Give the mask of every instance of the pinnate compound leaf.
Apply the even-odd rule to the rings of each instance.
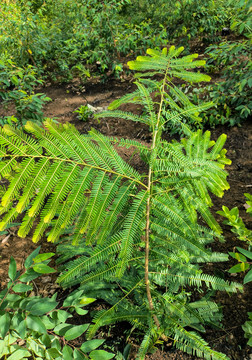
[[[72,326],[71,329],[67,330],[64,337],[65,337],[66,340],[72,340],[80,336],[88,329],[89,325],[90,324],[84,324],[82,325],[76,326]]]
[[[252,281],[252,267],[249,272],[248,272],[244,278],[244,282],[243,283],[245,284]]]
[[[52,273],[56,272],[56,270],[47,265],[43,264],[36,264],[38,265],[34,265],[33,268],[37,273],[45,274]]]
[[[91,359],[92,360],[107,360],[112,359],[115,355],[104,350],[95,350],[93,351],[89,354]]]
[[[13,281],[14,281],[16,274],[16,263],[15,259],[11,256],[9,268],[8,273],[9,278]]]
[[[94,350],[104,343],[105,340],[103,339],[96,339],[87,341],[85,343],[84,342],[80,348],[84,353],[87,353],[93,350]]]
[[[0,317],[0,334],[3,339],[5,337],[9,330],[11,319],[9,313],[6,313]]]
[[[33,260],[39,253],[41,246],[40,246],[34,250],[26,259],[24,265],[27,270],[32,264],[33,262]]]
[[[15,285],[14,284],[13,290],[14,292],[21,293],[29,291],[30,291],[34,288],[30,285],[19,283]]]

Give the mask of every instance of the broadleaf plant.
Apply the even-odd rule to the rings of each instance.
[[[136,90],[111,104],[109,110],[99,114],[97,118],[116,117],[141,122],[149,126],[152,136],[151,144],[145,146],[133,140],[109,138],[93,130],[86,134],[81,134],[70,124],[56,124],[47,118],[43,128],[29,121],[22,132],[7,125],[1,130],[1,174],[8,177],[10,184],[2,199],[2,220],[0,230],[20,214],[24,214],[18,234],[22,237],[27,236],[39,216],[33,236],[33,241],[37,242],[48,228],[48,241],[64,241],[58,247],[62,272],[57,281],[64,287],[78,284],[88,297],[101,298],[111,305],[110,309],[97,312],[88,331],[88,338],[92,338],[100,327],[122,321],[128,321],[143,332],[144,336],[137,359],[144,359],[146,353],[159,338],[165,341],[172,338],[178,349],[210,359],[227,359],[226,355],[213,351],[198,333],[204,331],[204,324],[217,324],[220,319],[217,305],[206,296],[201,295],[198,301],[191,302],[188,286],[198,289],[204,285],[210,289],[235,292],[243,286],[203,273],[199,266],[203,262],[227,261],[227,254],[212,253],[208,246],[214,238],[221,238],[221,229],[209,210],[212,203],[209,192],[220,197],[229,186],[226,180],[227,174],[223,168],[231,162],[226,158],[224,146],[226,135],[221,135],[217,141],[210,140],[210,132],[192,132],[184,120],[188,118],[198,119],[199,108],[190,102],[187,98],[173,83],[174,76],[188,82],[210,81],[208,76],[190,71],[195,67],[203,66],[205,62],[196,60],[197,54],[181,57],[183,48],[172,47],[168,50],[148,50],[146,55],[128,63],[130,68],[137,71]],[[115,143],[119,146],[134,147],[148,167],[147,173],[142,174],[124,161],[113,147]],[[166,122],[180,127],[185,136],[181,141],[167,142],[162,136]],[[144,116],[122,111],[118,108],[125,103],[132,103],[142,107]],[[66,232],[70,233],[72,245],[63,237]],[[207,102],[205,109],[213,105]]]
[[[61,305],[57,299],[57,293],[50,297],[34,295],[35,289],[33,285],[34,280],[40,276],[49,272],[36,271],[36,265],[40,264],[48,267],[47,262],[55,253],[47,253],[39,254],[40,246],[25,259],[24,269],[17,271],[16,261],[13,257],[11,258],[8,272],[9,280],[6,287],[0,293],[0,359],[25,359],[29,358],[38,359],[58,360],[63,359],[89,359],[93,360],[110,359],[115,355],[104,350],[94,350],[102,345],[105,340],[97,339],[91,341],[85,341],[82,345],[77,347],[72,341],[84,334],[90,325],[86,323],[77,326],[66,321],[70,318],[73,318],[73,313],[84,315],[88,313],[88,310],[83,309],[86,305],[96,300],[84,297],[84,291],[76,291],[69,294]],[[51,266],[51,273],[55,271]],[[104,356],[99,356],[100,351]]]

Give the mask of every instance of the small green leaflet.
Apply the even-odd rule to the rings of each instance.
[[[34,265],[33,268],[37,273],[45,274],[52,273],[56,272],[56,270],[52,268],[47,265],[43,264],[36,264],[38,265]]]
[[[244,278],[243,284],[244,283],[245,284],[252,281],[252,267],[249,272],[248,272]]]
[[[71,329],[67,330],[64,337],[65,337],[66,340],[72,340],[80,336],[86,331],[89,326],[89,324],[84,324],[82,325],[71,327]]]
[[[90,359],[93,360],[107,360],[112,359],[115,355],[111,353],[107,352],[103,350],[96,350],[92,351],[89,355],[90,355]]]
[[[29,309],[28,309],[32,315],[40,316],[45,314],[53,310],[58,304],[58,302],[53,300],[52,298],[42,298],[36,299],[33,304],[29,304]]]
[[[21,348],[17,350],[9,357],[7,358],[10,360],[18,360],[23,359],[27,357],[31,356],[31,353],[27,350],[23,348]]]
[[[11,319],[9,313],[5,313],[4,315],[0,316],[0,334],[3,339],[5,337],[9,330],[10,324]]]
[[[21,293],[29,291],[30,291],[34,288],[32,286],[25,284],[19,283],[15,285],[14,284],[13,290],[14,292]]]
[[[24,265],[27,270],[32,264],[33,262],[33,260],[39,253],[41,246],[40,246],[34,250],[26,259]]]
[[[28,317],[27,315],[26,322],[27,328],[28,328],[40,333],[41,334],[46,334],[47,332],[46,328],[44,324],[40,319],[40,318],[35,316],[29,315]]]
[[[243,263],[239,263],[235,265],[228,270],[229,273],[236,273],[240,272],[245,271],[249,268],[249,264],[242,262]]]
[[[9,268],[8,273],[9,278],[13,281],[14,281],[16,274],[16,263],[15,259],[11,256]]]
[[[36,263],[40,263],[54,256],[56,254],[54,253],[44,253],[37,255],[34,259],[33,257],[33,262]]]
[[[83,343],[80,349],[85,353],[87,353],[93,350],[94,350],[104,343],[105,340],[103,339],[93,339],[95,340],[91,340],[84,342],[86,343]]]
[[[90,298],[83,296],[85,297],[82,297],[81,301],[80,299],[80,304],[85,305],[87,305],[95,301],[97,299],[91,298]]]

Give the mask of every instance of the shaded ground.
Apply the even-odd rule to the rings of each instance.
[[[132,123],[117,119],[103,120],[99,123],[90,118],[88,122],[82,122],[77,119],[77,114],[72,112],[80,106],[90,104],[95,107],[106,107],[112,101],[133,89],[134,85],[128,81],[112,80],[106,84],[91,83],[84,86],[77,81],[65,86],[49,86],[41,90],[53,100],[46,107],[44,116],[57,118],[59,122],[72,122],[81,133],[86,132],[93,127],[106,135],[135,139],[147,144],[150,140],[148,129],[142,124]],[[221,210],[222,205],[232,208],[238,206],[240,214],[248,228],[252,229],[252,218],[247,214],[244,206],[245,202],[244,193],[252,191],[252,123],[250,118],[241,128],[236,127],[230,128],[222,126],[212,130],[212,136],[215,140],[221,133],[225,133],[229,136],[226,143],[227,155],[232,161],[232,165],[227,168],[229,175],[230,190],[226,192],[222,199],[215,198],[213,211]],[[233,360],[252,360],[252,349],[247,347],[241,326],[247,319],[247,312],[252,310],[252,287],[251,283],[244,286],[244,293],[231,295],[220,293],[216,293],[216,300],[222,307],[224,316],[223,329],[219,330],[208,329],[205,338],[213,348],[226,354]],[[0,236],[0,289],[5,285],[10,255],[14,256],[17,261],[19,267],[21,267],[26,257],[38,245],[32,243],[29,237],[25,239],[17,238],[15,228],[6,235]],[[195,357],[186,355],[165,345],[154,354],[147,356],[147,360],[163,360],[167,359],[176,360],[196,359]],[[223,226],[226,242],[223,244],[217,243],[213,245],[213,250],[225,252],[232,251],[235,246],[242,246],[228,227]],[[227,280],[242,282],[243,275],[232,276],[226,271],[234,264],[230,263],[218,264],[209,267],[208,272],[221,275]],[[38,284],[38,293],[46,295],[56,292],[52,277],[48,276]],[[142,170],[143,165],[139,158],[130,150],[120,150],[120,155],[138,169]],[[133,335],[131,339],[133,352],[130,359],[134,358],[134,353],[137,348],[137,342]],[[42,242],[43,251],[53,250],[52,245]],[[118,329],[119,334],[111,335],[120,338],[124,329]],[[7,113],[0,108],[0,116]],[[130,105],[124,109],[130,110]],[[218,216],[218,222],[223,220]]]

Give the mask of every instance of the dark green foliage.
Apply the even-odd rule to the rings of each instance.
[[[129,62],[129,67],[137,71],[136,90],[111,104],[108,111],[98,115],[99,118],[118,117],[141,122],[149,126],[152,133],[151,147],[143,146],[137,142],[107,138],[93,130],[87,135],[82,135],[70,124],[58,125],[47,119],[43,129],[29,121],[25,126],[25,132],[14,129],[7,125],[1,130],[1,175],[10,178],[10,184],[2,199],[1,213],[5,214],[0,225],[1,230],[21,213],[25,213],[18,234],[25,237],[39,215],[39,220],[32,239],[36,242],[49,227],[48,241],[57,241],[68,232],[74,248],[66,240],[58,249],[62,257],[62,273],[57,281],[65,287],[80,284],[86,295],[105,299],[112,307],[97,313],[88,331],[90,340],[101,326],[123,321],[128,321],[145,333],[137,358],[143,359],[146,353],[159,338],[173,338],[176,346],[188,352],[210,359],[228,359],[225,355],[213,351],[195,331],[204,332],[204,324],[217,324],[220,318],[216,304],[204,296],[195,302],[190,301],[191,293],[185,290],[191,285],[196,290],[203,286],[215,290],[237,291],[242,286],[202,273],[199,263],[228,260],[224,254],[212,253],[207,246],[216,237],[221,237],[221,229],[209,210],[212,203],[209,192],[221,197],[229,186],[226,180],[225,164],[230,163],[223,148],[227,136],[223,135],[215,142],[210,140],[210,132],[192,132],[183,119],[196,119],[198,112],[212,105],[195,106],[173,85],[173,76],[190,82],[209,81],[209,76],[189,71],[196,67],[204,65],[204,61],[196,61],[197,54],[181,57],[182,48],[171,47],[160,51],[148,49],[147,56],[138,57],[136,61]],[[141,174],[123,161],[113,147],[116,142],[118,146],[134,146],[149,167],[148,174]],[[179,142],[169,143],[161,138],[166,122],[176,123],[186,136]],[[144,115],[140,116],[120,111],[120,105],[128,102],[142,106]],[[150,77],[157,74],[163,78],[159,81]],[[206,226],[197,224],[199,216]]]
[[[47,253],[39,254],[40,246],[26,258],[24,265],[25,269],[17,272],[16,262],[12,256],[8,271],[9,281],[5,289],[0,292],[0,357],[15,359],[22,359],[30,357],[42,359],[70,359],[85,359],[102,360],[111,359],[114,355],[103,350],[96,350],[105,340],[93,340],[84,342],[80,347],[76,347],[71,341],[81,336],[88,328],[90,324],[74,325],[66,321],[74,316],[71,314],[75,312],[80,315],[84,315],[89,312],[82,308],[96,299],[84,297],[84,291],[79,291],[72,293],[66,298],[60,307],[56,292],[51,298],[32,295],[31,291],[34,291],[33,281],[41,275],[55,272],[55,270],[47,265],[54,253]]]
[[[9,59],[0,60],[0,97],[3,101],[3,105],[7,107],[9,103],[14,103],[15,107],[15,116],[3,118],[5,119],[0,119],[1,125],[8,124],[12,125],[16,123],[19,126],[23,125],[28,119],[38,123],[42,122],[44,117],[42,109],[46,102],[52,100],[42,93],[34,93],[34,87],[44,84],[42,80],[37,78],[37,74],[36,70],[33,66],[29,65],[25,68],[18,67],[14,62]]]
[[[228,26],[231,18],[233,28],[241,28],[243,22],[247,17],[248,7],[244,12],[244,6],[233,0],[229,2],[221,0],[188,0],[184,1],[162,0],[155,1],[143,0],[108,0],[104,1],[94,0],[60,0],[34,1],[24,0],[20,2],[4,2],[0,11],[3,22],[0,26],[0,50],[1,54],[7,53],[20,66],[35,65],[39,72],[55,80],[60,79],[65,81],[72,78],[75,67],[100,62],[100,71],[104,72],[115,67],[122,56],[129,56],[134,53],[142,53],[143,49],[149,47],[161,47],[168,41],[174,42],[176,38],[187,47],[188,40],[197,38],[206,43],[218,40],[220,32],[223,26]],[[246,30],[250,23],[246,20]]]
[[[235,252],[229,252],[229,255],[233,258],[239,262],[228,270],[231,273],[237,273],[242,272],[247,274],[244,277],[243,283],[246,284],[252,281],[252,268],[251,264],[252,256],[252,248],[251,244],[252,238],[252,231],[246,227],[239,215],[239,211],[237,207],[230,210],[226,207],[222,206],[223,211],[218,211],[217,213],[228,219],[223,222],[231,227],[231,231],[236,234],[239,240],[247,242],[247,249],[241,248],[237,246]],[[249,339],[248,341],[248,345],[252,346],[252,313],[248,312],[249,318],[242,327],[245,333],[245,338]],[[246,212],[251,213],[252,211],[252,195],[248,193],[243,194],[249,199],[246,202],[248,207]]]

